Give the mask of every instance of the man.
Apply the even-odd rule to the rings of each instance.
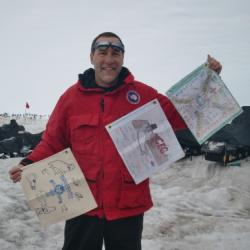
[[[149,189],[149,179],[136,185],[128,172],[109,135],[105,129],[105,125],[123,116],[157,97],[174,130],[185,128],[185,124],[168,98],[158,93],[155,89],[135,80],[127,68],[123,67],[123,62],[125,49],[121,39],[115,34],[108,31],[97,36],[92,43],[90,59],[95,69],[89,69],[79,76],[78,82],[68,89],[60,98],[49,120],[41,141],[32,153],[17,166],[13,167],[10,171],[10,177],[15,183],[21,179],[22,166],[41,160],[66,148],[70,147],[80,166],[86,178],[99,207],[89,212],[67,221],[65,228],[65,238],[63,250],[101,250],[104,240],[105,250],[141,250],[141,240],[143,225],[143,213],[153,206]],[[220,73],[221,65],[215,59],[208,57],[209,67]]]

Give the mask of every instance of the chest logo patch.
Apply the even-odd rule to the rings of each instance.
[[[126,96],[129,103],[134,104],[138,104],[140,101],[140,96],[137,92],[133,90],[130,90],[128,91]]]

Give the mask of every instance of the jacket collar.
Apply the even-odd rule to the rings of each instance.
[[[79,80],[80,88],[83,90],[94,90],[98,91],[111,92],[114,90],[115,90],[121,86],[132,81],[133,81],[134,77],[133,76],[127,68],[123,67],[122,67],[121,71],[118,76],[118,79],[117,84],[111,87],[107,88],[102,87],[96,84],[95,79],[95,72],[93,68],[90,68],[86,70],[83,74],[79,74]]]

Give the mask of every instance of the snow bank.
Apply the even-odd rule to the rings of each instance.
[[[241,161],[241,167],[226,167],[207,161],[200,156],[176,162],[171,168],[151,178],[151,188],[155,207],[145,214],[145,220],[142,245],[144,250],[219,250],[223,249],[232,250],[250,250],[250,158]],[[29,209],[26,202],[19,183],[14,185],[9,179],[8,172],[11,167],[19,162],[20,158],[0,160],[0,181],[1,185],[0,194],[0,250],[57,250],[61,249],[63,242],[63,233],[64,223],[59,223],[50,227],[46,230],[41,228],[34,212]],[[36,133],[44,129],[45,124],[40,123],[30,124],[30,128]]]

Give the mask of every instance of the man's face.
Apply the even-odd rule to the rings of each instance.
[[[95,71],[95,79],[97,84],[104,87],[109,87],[116,83],[117,77],[119,74],[121,70],[123,63],[124,53],[120,50],[115,48],[115,46],[110,46],[105,48],[105,46],[100,46],[98,49],[98,46],[97,47],[90,55],[91,63],[93,64]],[[100,37],[96,42],[97,45],[100,44],[109,44],[113,45],[120,44],[120,40],[115,37]]]

